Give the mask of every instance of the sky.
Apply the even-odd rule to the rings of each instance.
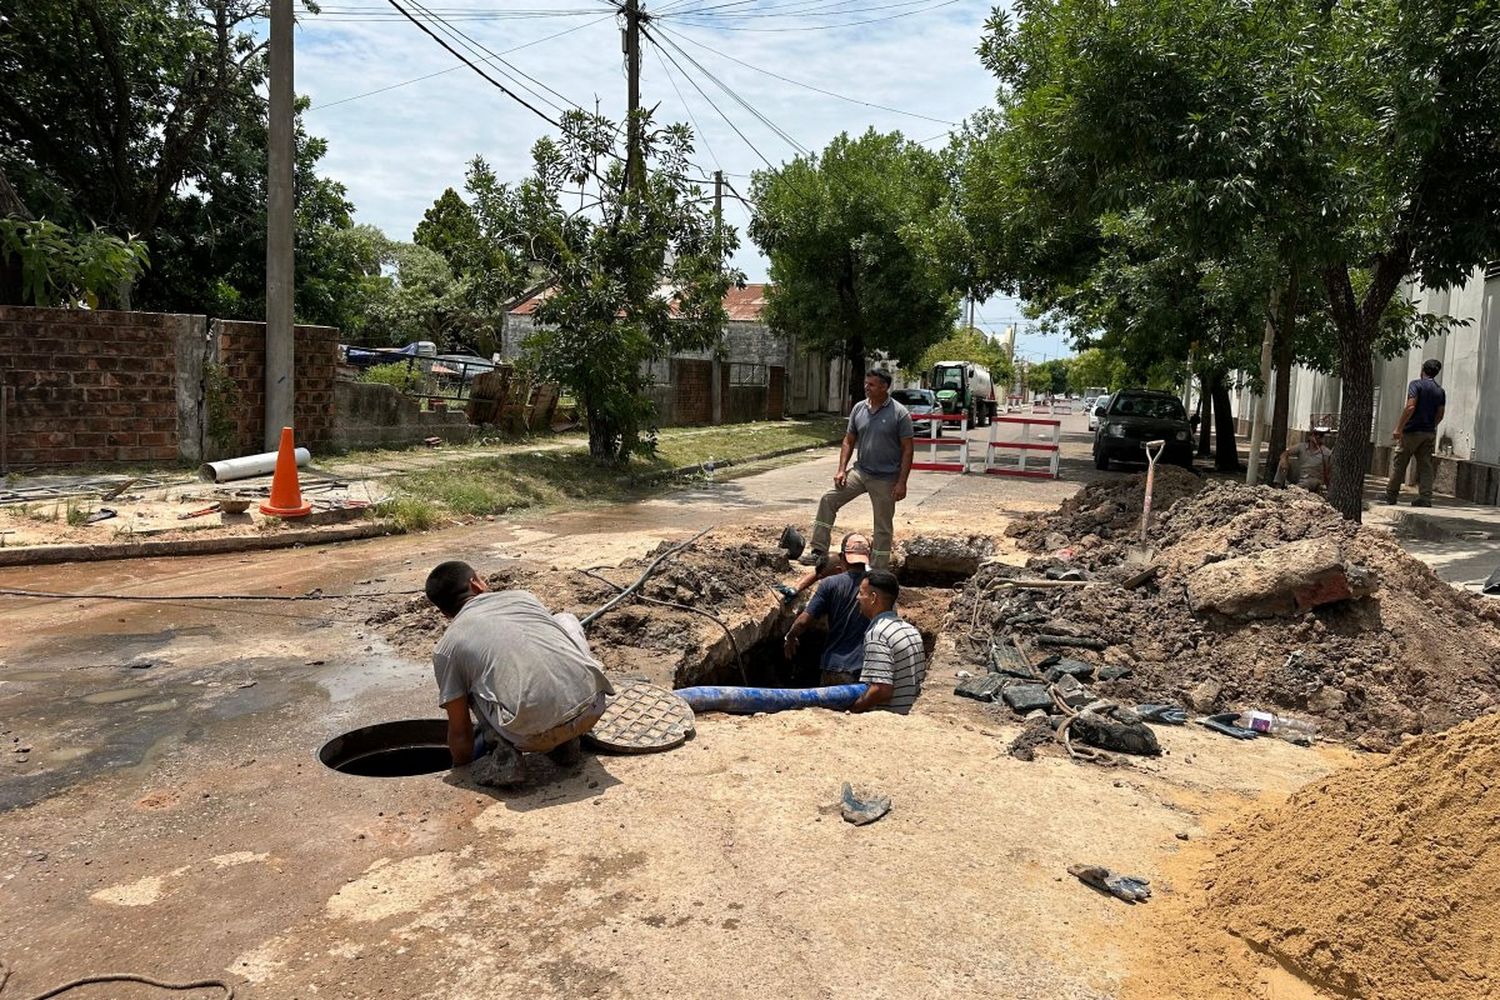
[[[993,101],[994,81],[974,54],[991,7],[989,0],[640,0],[659,45],[647,43],[642,54],[641,101],[662,121],[687,122],[699,138],[695,161],[708,175],[721,168],[738,191],[748,191],[750,171],[789,160],[802,148],[817,151],[841,131],[896,130],[935,149],[962,118]],[[408,239],[423,213],[447,186],[462,192],[466,165],[481,154],[504,181],[529,174],[531,145],[553,127],[485,80],[382,0],[341,0],[321,4],[318,15],[297,4],[296,90],[311,100],[305,126],[330,142],[322,171],[345,184],[360,222],[374,224],[394,238]],[[474,63],[487,58],[486,72],[552,118],[571,102],[617,121],[624,116],[626,86],[619,20],[606,0],[432,0],[421,6],[397,0],[441,35],[433,14],[464,37],[445,39]],[[976,307],[977,326],[997,332],[1013,322],[1021,332],[1017,351],[1037,360],[1070,352],[1062,339],[1028,331],[1016,301],[998,296]],[[736,262],[750,281],[765,281],[767,262],[744,234],[750,210],[731,196],[726,198],[726,219],[742,231]]]

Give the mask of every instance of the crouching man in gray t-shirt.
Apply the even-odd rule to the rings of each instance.
[[[475,761],[471,776],[480,784],[513,785],[526,780],[521,752],[547,752],[559,764],[575,764],[580,754],[580,736],[593,728],[605,709],[605,696],[615,691],[590,651],[580,624],[572,614],[550,614],[535,596],[525,591],[490,591],[484,580],[465,562],[449,560],[431,571],[424,586],[427,597],[451,621],[432,655],[440,702],[448,713],[448,743],[455,767]],[[476,741],[474,719],[480,732]]]

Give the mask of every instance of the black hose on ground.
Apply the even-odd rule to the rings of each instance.
[[[107,973],[75,979],[29,998],[26,1000],[48,1000],[75,989],[94,984],[121,982],[137,983],[165,990],[178,991],[205,989],[223,989],[226,1000],[233,1000],[235,993],[231,985],[220,979],[206,979],[183,983],[172,983],[133,973]],[[11,971],[4,963],[0,963],[0,993],[3,993]]]

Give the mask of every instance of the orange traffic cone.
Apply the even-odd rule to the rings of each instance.
[[[276,464],[269,501],[259,505],[262,514],[283,518],[306,517],[312,510],[311,503],[304,503],[301,495],[295,453],[293,429],[289,427],[282,428]]]

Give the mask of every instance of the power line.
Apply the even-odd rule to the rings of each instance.
[[[727,53],[720,51],[685,34],[661,26],[660,30],[747,68],[793,85],[851,103],[906,116],[952,126],[956,123],[925,114],[912,112],[851,97],[784,76],[778,73],[756,66]]]
[[[778,126],[726,84],[715,76],[697,60],[668,37],[663,40],[692,65],[706,78],[714,84],[745,110],[767,127],[796,151],[804,155],[811,155],[810,151],[783,129]],[[654,38],[651,40],[660,45],[661,41]]]
[[[309,112],[329,108],[386,92],[454,72],[465,67],[456,65],[441,70],[358,94],[310,107]],[[612,13],[596,19],[501,51],[498,55],[507,55],[614,19],[615,15]],[[491,59],[485,58],[484,62],[489,63]]]
[[[417,27],[493,86],[544,121],[556,128],[561,128],[560,123],[498,81],[491,77],[481,68],[455,49],[411,14],[395,0],[386,0],[390,5],[400,12]]]
[[[693,112],[664,59],[659,46],[653,46],[653,52],[657,55],[658,62],[677,95],[694,127],[696,134],[702,139],[704,146],[714,163],[716,168],[722,173],[722,166],[709,143],[706,133],[700,127]]]
[[[762,7],[753,12],[737,12],[713,13],[718,8],[710,7],[677,11],[670,16],[677,17],[690,17],[713,21],[724,19],[742,20],[747,19],[800,17],[826,18],[847,16],[901,8],[916,7],[931,0],[900,0],[896,2],[864,7],[850,7],[846,5],[852,0],[823,0],[802,6],[792,4],[784,5],[778,9]]]
[[[776,169],[771,162],[748,138],[744,133],[718,106],[686,71],[676,61],[671,54],[665,51],[651,34],[643,30],[642,35],[657,45],[658,50],[683,76],[704,99],[710,106],[756,155],[769,169]]]

